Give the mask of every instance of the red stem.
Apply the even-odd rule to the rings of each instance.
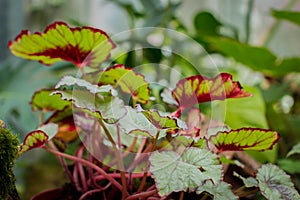
[[[80,162],[77,162],[76,164],[78,168],[79,176],[80,174],[81,183],[83,191],[84,192],[86,192],[88,189],[86,178],[83,166]],[[77,157],[82,158],[83,154],[84,148],[83,146],[80,146],[77,152]]]
[[[145,191],[147,192],[142,192],[129,196],[131,197],[126,198],[126,200],[135,200],[141,198],[145,198],[151,196],[152,196],[157,193],[157,189],[153,189],[155,190]]]
[[[50,149],[45,146],[44,149],[56,155],[72,160],[76,162],[80,162],[85,165],[92,168],[101,174],[108,180],[117,188],[121,191],[122,191],[122,186],[112,177],[108,174],[102,169],[93,163],[90,162],[81,158],[78,158],[74,156],[59,152],[52,149]],[[126,190],[126,195],[129,195],[127,191]]]

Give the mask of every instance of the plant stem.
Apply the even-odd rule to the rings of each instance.
[[[111,143],[115,152],[118,161],[118,165],[120,172],[121,176],[122,188],[122,199],[125,199],[126,196],[128,196],[127,188],[126,183],[126,178],[124,174],[124,170],[125,172],[122,156],[119,154],[121,153],[117,147],[117,146],[114,140],[106,126],[103,121],[104,120],[99,119],[99,122],[103,129],[108,139]]]
[[[117,188],[121,191],[122,191],[122,186],[112,177],[108,174],[102,169],[93,163],[90,162],[81,158],[80,158],[70,155],[54,150],[49,148],[45,146],[46,147],[42,147],[47,151],[50,152],[58,156],[60,156],[74,161],[75,162],[80,162],[85,165],[92,168],[102,175],[108,180]],[[129,195],[127,191],[126,190],[126,195]]]
[[[180,194],[179,200],[183,200],[184,198],[184,191],[181,191]]]
[[[263,46],[268,46],[274,37],[279,28],[282,23],[281,20],[276,20],[276,21],[271,27],[268,32],[266,37],[263,43],[262,42]],[[287,4],[287,5],[283,7],[283,10],[288,10],[292,8],[298,1],[299,0],[290,0]]]
[[[157,189],[153,189],[155,190],[145,191],[147,192],[142,192],[129,196],[131,197],[126,198],[126,200],[134,200],[142,198],[143,199],[147,197],[152,196],[157,193]]]
[[[142,191],[145,185],[147,176],[147,172],[149,169],[149,165],[147,165],[146,172],[144,172],[144,176],[137,191],[139,192]],[[156,136],[153,142],[153,145],[150,152],[153,152],[156,148],[156,144],[158,140],[159,136],[159,129],[156,134]]]
[[[253,9],[254,1],[255,0],[248,0],[248,10],[246,16],[245,24],[245,28],[246,34],[245,43],[249,43],[251,30],[251,18]]]

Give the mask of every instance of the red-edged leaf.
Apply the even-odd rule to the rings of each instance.
[[[90,27],[70,28],[65,22],[55,22],[47,27],[44,32],[45,33],[38,32],[31,34],[28,30],[24,30],[16,37],[14,41],[10,41],[8,46],[12,53],[16,56],[31,60],[36,60],[44,64],[49,65],[62,60],[68,61],[73,63],[79,67],[85,66],[96,67],[110,56],[110,52],[115,46],[115,45],[104,31]]]
[[[274,131],[264,129],[252,128],[242,128],[240,129],[234,130],[221,132],[217,133],[217,134],[210,137],[210,142],[215,145],[216,148],[220,151],[236,151],[251,150],[262,151],[272,149],[274,145],[278,141],[280,137],[278,133]]]
[[[20,146],[19,153],[20,154],[30,150],[34,148],[38,148],[44,146],[45,144],[48,140],[48,135],[43,131],[39,130],[35,130],[27,134],[27,135],[24,140],[23,144]]]
[[[125,66],[121,65],[115,65],[100,73],[97,80],[99,85],[109,84],[115,86],[119,86],[123,92],[131,94],[133,98],[137,101],[141,103],[146,103],[149,99],[149,94],[150,92],[149,87],[149,83],[145,81],[144,76],[135,72],[131,69],[125,68]]]
[[[174,99],[178,102],[180,109],[181,110],[196,104],[216,100],[223,100],[227,98],[234,98],[247,97],[252,95],[242,90],[242,88],[239,82],[232,81],[232,76],[227,73],[222,73],[213,78],[208,78],[198,75],[192,76],[181,80],[176,84],[176,88],[172,91],[172,95]]]

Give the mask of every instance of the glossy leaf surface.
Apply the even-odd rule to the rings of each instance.
[[[31,60],[36,60],[46,65],[50,65],[63,60],[73,63],[79,67],[85,66],[96,67],[102,62],[108,58],[110,54],[110,52],[115,46],[108,36],[104,31],[95,28],[83,26],[85,27],[70,28],[65,22],[55,22],[47,27],[43,33],[37,32],[32,34],[28,31],[24,30],[16,37],[14,41],[10,41],[8,46],[12,53],[16,56]]]
[[[184,109],[191,106],[199,103],[211,101],[216,100],[223,100],[227,98],[234,98],[247,97],[251,95],[243,90],[239,82],[232,81],[232,76],[227,73],[222,73],[213,78],[208,78],[198,75],[192,76],[181,80],[176,84],[176,88],[172,92],[172,96],[178,103],[181,109]]]
[[[217,133],[217,134],[210,137],[210,140],[215,146],[219,151],[235,151],[252,150],[261,151],[271,149],[274,145],[279,139],[280,138],[277,132],[272,131],[263,129],[251,128],[242,128],[240,129],[222,132]]]
[[[209,151],[205,149],[193,148],[187,148],[182,155],[172,151],[156,152],[152,153],[150,157],[150,164],[151,162],[150,170],[156,182],[156,186],[159,192],[159,196],[165,196],[172,192],[181,191],[192,191],[203,184],[207,180],[211,180],[215,183],[218,183],[221,179],[222,175],[222,167],[219,162],[216,156]]]

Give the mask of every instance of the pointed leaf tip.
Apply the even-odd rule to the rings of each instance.
[[[31,60],[36,60],[46,65],[51,65],[59,61],[68,61],[73,63],[79,67],[85,66],[96,67],[110,56],[110,52],[115,46],[115,45],[104,31],[95,28],[83,26],[85,27],[70,28],[65,22],[55,22],[47,27],[43,33],[37,32],[32,34],[27,30],[23,30],[14,40],[9,42],[8,47],[15,56]]]
[[[216,100],[223,100],[227,98],[238,98],[251,96],[252,95],[242,90],[242,88],[239,82],[232,81],[232,76],[227,73],[222,73],[213,78],[208,78],[198,75],[192,76],[181,80],[176,84],[176,88],[172,91],[172,95],[179,105],[182,110],[186,108],[194,105],[200,103]]]
[[[251,150],[262,151],[272,149],[275,144],[280,138],[279,134],[277,132],[269,130],[254,128],[241,128],[241,129],[226,131],[217,133],[217,134],[210,137],[210,142],[212,142],[219,151],[238,151]]]

